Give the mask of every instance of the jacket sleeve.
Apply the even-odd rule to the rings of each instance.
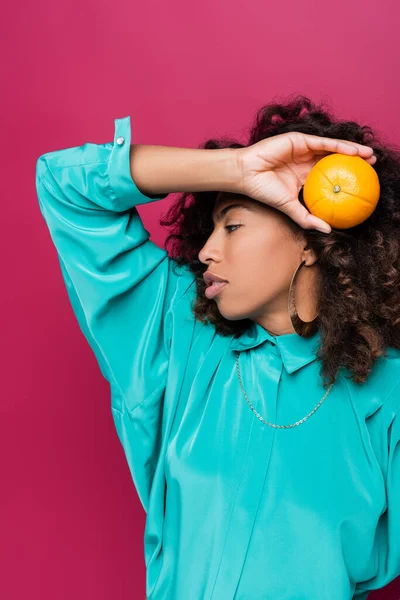
[[[179,266],[166,252],[151,241],[135,206],[163,198],[167,195],[147,196],[140,191],[132,179],[130,168],[130,148],[131,140],[130,117],[115,120],[114,141],[102,144],[86,143],[80,146],[48,152],[39,157],[36,164],[36,187],[40,208],[57,252],[62,274],[72,307],[82,331],[94,353],[102,373],[110,384],[114,420],[142,501],[147,493],[156,459],[163,393],[167,375],[172,324],[171,311],[195,279],[186,266]],[[148,399],[148,412],[135,409],[145,404]],[[133,413],[140,415],[140,422],[134,422]]]
[[[357,585],[357,590],[365,592],[365,596],[361,594],[356,598],[365,599],[371,591],[380,589],[390,583],[400,575],[400,409],[394,415],[390,420],[386,435],[387,447],[385,470],[386,492],[386,509],[380,519],[376,533],[373,560],[376,570],[374,577]],[[399,407],[398,399],[395,404]]]

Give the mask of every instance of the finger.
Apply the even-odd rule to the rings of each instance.
[[[278,208],[304,229],[316,229],[321,230],[326,233],[330,233],[332,229],[328,223],[321,219],[313,215],[296,199]]]
[[[320,136],[315,136],[307,134],[304,134],[305,139],[308,146],[314,152],[332,152],[343,153],[353,155],[359,155],[363,157],[369,157],[373,154],[373,150],[371,147],[355,143],[350,141],[333,138],[328,138]]]
[[[376,163],[377,159],[376,155],[372,155],[371,157],[363,159],[367,162],[372,165],[374,165]]]
[[[330,155],[331,153],[332,152],[324,151],[316,151],[315,150],[314,155],[318,157],[315,161],[313,161],[315,165],[320,160],[326,156]],[[365,161],[372,165],[376,163],[377,159],[376,155],[372,154],[371,156],[367,157],[362,157]]]
[[[367,148],[372,151],[369,156],[363,156],[364,160],[365,160],[371,164],[375,164],[377,158],[375,154],[373,154],[374,151],[372,147],[363,145],[347,140],[338,139],[339,141],[355,145],[356,147]]]

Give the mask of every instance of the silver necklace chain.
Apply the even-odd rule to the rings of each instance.
[[[306,416],[300,420],[295,423],[288,425],[278,425],[265,421],[262,417],[254,408],[251,404],[244,389],[242,381],[240,374],[239,365],[239,358],[240,352],[236,351],[237,356],[236,359],[236,367],[237,373],[239,380],[240,385],[246,400],[251,409],[258,419],[268,426],[279,429],[292,428],[301,424],[314,414],[319,407],[326,398],[333,387],[333,383],[331,384],[323,397],[312,411]]]

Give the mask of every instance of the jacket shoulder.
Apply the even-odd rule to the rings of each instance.
[[[400,350],[392,347],[386,347],[384,355],[378,358],[375,362],[366,380],[361,383],[354,383],[348,373],[346,379],[347,388],[351,398],[354,402],[354,408],[361,414],[363,418],[367,419],[379,411],[384,414],[388,413],[388,417],[400,409]]]

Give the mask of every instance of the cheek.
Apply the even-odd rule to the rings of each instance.
[[[279,292],[287,288],[298,263],[298,249],[286,236],[280,235],[278,231],[274,237],[270,236],[266,239],[266,235],[261,235],[257,233],[244,241],[240,248],[236,248],[231,258],[235,276],[234,283],[244,289],[253,290],[253,292],[266,294]]]

